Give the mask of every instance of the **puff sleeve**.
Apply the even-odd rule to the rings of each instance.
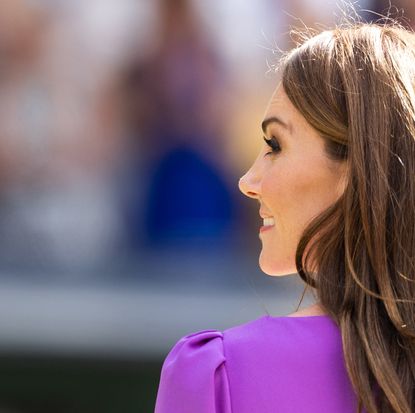
[[[231,406],[229,386],[223,342],[223,333],[217,330],[203,330],[183,337],[175,344],[168,354],[162,366],[158,391],[156,400],[155,413],[231,413]]]

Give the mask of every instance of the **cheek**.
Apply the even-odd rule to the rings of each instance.
[[[262,186],[261,190],[262,196],[267,207],[274,211],[272,212],[284,210],[286,205],[288,204],[292,205],[297,202],[302,195],[304,190],[307,190],[307,186],[302,171],[294,168],[283,167],[285,165],[278,165],[278,170],[276,167],[271,170],[264,177],[262,181]]]
[[[328,181],[326,175],[321,173],[320,169],[316,164],[312,167],[306,162],[299,162],[294,166],[289,166],[280,164],[274,168],[263,178],[262,185],[262,196],[266,207],[271,210],[284,226],[287,225],[293,229],[299,225],[304,225],[312,216],[316,215],[332,201],[333,196],[332,182]]]

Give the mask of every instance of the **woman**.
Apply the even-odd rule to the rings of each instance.
[[[240,191],[259,202],[259,212],[264,224],[260,230],[262,249],[258,264],[265,273],[276,276],[297,272],[314,291],[318,302],[302,312],[282,317],[266,316],[223,331],[205,330],[184,336],[172,349],[164,362],[156,404],[156,413],[330,412],[407,413],[415,411],[414,389],[415,385],[415,231],[415,35],[394,24],[384,25],[358,23],[324,32],[305,40],[281,60],[282,80],[269,103],[262,126],[265,141],[253,165],[240,181]]]

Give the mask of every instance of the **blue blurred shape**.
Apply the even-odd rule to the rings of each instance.
[[[149,244],[188,242],[210,240],[214,238],[216,242],[220,242],[222,238],[226,237],[226,232],[233,218],[232,198],[230,192],[222,178],[210,164],[196,151],[189,146],[179,145],[169,152],[162,158],[151,179],[149,199],[145,213],[145,225],[146,237]]]

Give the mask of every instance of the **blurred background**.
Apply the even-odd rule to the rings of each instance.
[[[291,25],[329,26],[343,15],[336,2],[328,0],[208,0],[0,0],[0,373],[0,413],[153,412],[162,361],[179,337],[201,329],[224,329],[269,314],[277,317],[295,311],[304,287],[298,276],[268,277],[257,267],[260,249],[258,203],[241,195],[237,182],[253,161],[263,140],[259,125],[278,78],[271,68],[281,51],[293,46],[288,32]],[[377,16],[364,9],[385,13],[389,1],[354,1],[362,18],[373,21]],[[413,1],[394,1],[409,26],[415,10]],[[308,305],[313,298],[306,294],[302,306]]]

